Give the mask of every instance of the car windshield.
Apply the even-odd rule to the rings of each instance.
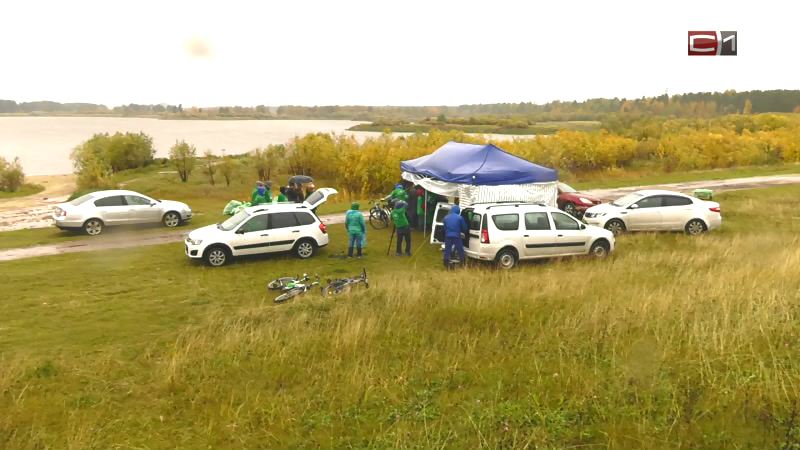
[[[94,198],[92,194],[86,194],[71,201],[68,203],[74,206],[78,206]]]
[[[558,182],[558,190],[562,192],[569,193],[573,193],[577,192],[575,189],[568,185],[562,182]]]
[[[223,222],[217,225],[218,228],[225,231],[230,231],[233,229],[245,220],[251,216],[245,211],[243,210],[229,218]]]
[[[616,200],[611,203],[612,205],[620,207],[625,207],[637,201],[642,198],[642,195],[637,193],[632,193],[624,196]]]

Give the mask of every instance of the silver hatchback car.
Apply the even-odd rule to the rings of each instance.
[[[123,190],[108,190],[90,193],[67,202],[56,205],[53,212],[52,217],[57,227],[66,230],[81,230],[87,234],[93,236],[101,234],[105,227],[109,226],[154,223],[162,223],[167,227],[175,227],[192,218],[192,211],[189,206],[184,203],[166,200],[157,200],[145,195],[133,191]]]

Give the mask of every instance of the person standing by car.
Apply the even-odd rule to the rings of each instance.
[[[281,203],[284,202],[288,202],[288,199],[286,195],[286,187],[282,185],[279,189],[279,194],[277,197],[277,202]]]
[[[397,235],[396,250],[396,256],[402,256],[401,249],[403,241],[405,241],[405,256],[411,256],[411,236],[409,222],[406,214],[407,202],[400,200],[396,202],[394,210],[391,213],[391,219],[395,226]]]
[[[348,257],[352,257],[354,248],[357,248],[357,256],[362,257],[362,244],[364,236],[366,232],[365,221],[363,216],[359,209],[361,205],[357,202],[353,202],[351,205],[351,209],[346,212],[345,219],[345,225],[348,235]]]
[[[262,181],[256,181],[256,187],[251,195],[251,206],[255,206],[260,204],[271,203],[271,195]]]
[[[289,202],[296,203],[298,202],[297,197],[297,193],[296,189],[295,184],[290,182],[286,188],[285,190],[285,194]]]
[[[449,268],[449,263],[452,252],[454,248],[458,253],[459,258],[462,263],[465,261],[465,258],[461,234],[466,233],[468,228],[465,220],[460,214],[460,209],[458,205],[454,205],[446,217],[443,222],[445,233],[444,266]]]

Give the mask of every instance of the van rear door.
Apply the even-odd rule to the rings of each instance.
[[[441,244],[445,242],[443,221],[454,205],[452,204],[439,202],[436,206],[434,213],[434,216],[430,241],[431,244]]]

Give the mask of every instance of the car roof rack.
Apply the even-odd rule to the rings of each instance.
[[[514,206],[516,207],[524,205],[529,205],[545,207],[549,206],[542,202],[516,202],[511,201],[507,202],[486,202],[488,203],[492,203],[492,205],[487,207],[487,210],[493,207],[498,206]]]

